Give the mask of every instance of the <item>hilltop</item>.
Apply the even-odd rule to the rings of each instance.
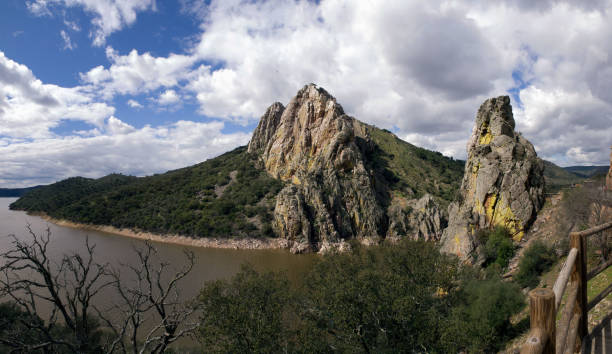
[[[344,244],[346,240],[357,238],[367,243],[387,238],[407,237],[438,240],[447,220],[446,208],[455,197],[463,174],[464,163],[403,141],[392,133],[361,122],[345,113],[334,97],[321,88],[311,84],[302,88],[286,107],[279,103],[273,104],[263,116],[248,147],[241,147],[193,166],[146,177],[136,177],[113,174],[99,179],[76,177],[32,190],[11,205],[12,209],[44,213],[51,217],[85,224],[102,225],[146,231],[161,234],[177,234],[197,238],[207,237],[228,238],[282,238],[294,252],[315,251]]]

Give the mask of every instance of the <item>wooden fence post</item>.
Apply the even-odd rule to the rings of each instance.
[[[544,346],[542,353],[549,354],[554,354],[556,342],[555,329],[556,312],[555,303],[555,294],[551,289],[545,288],[536,288],[529,293],[530,303],[530,317],[531,333],[541,335]],[[522,353],[539,352],[539,349],[529,345],[523,347]]]
[[[580,316],[578,327],[578,337],[576,341],[576,350],[580,351],[583,339],[585,338],[588,333],[587,290],[586,265],[586,236],[582,235],[579,233],[570,233],[570,248],[578,248],[578,255],[575,264],[574,270],[572,273],[571,280],[577,284],[579,288],[576,305],[574,308],[575,313],[574,316]]]

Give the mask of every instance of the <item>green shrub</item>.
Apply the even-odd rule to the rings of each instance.
[[[541,241],[538,240],[533,242],[529,248],[525,250],[525,251],[519,262],[519,269],[515,277],[516,282],[523,287],[536,287],[539,281],[538,277],[552,266],[556,258],[554,250]]]
[[[519,287],[515,284],[502,281],[498,276],[486,280],[472,279],[468,280],[458,296],[460,303],[454,307],[448,322],[448,328],[444,333],[444,341],[456,341],[457,346],[469,353],[486,352],[497,352],[502,349],[505,342],[513,337],[515,331],[510,322],[510,317],[524,307],[524,299]]]
[[[486,267],[496,263],[502,270],[506,268],[510,260],[514,256],[515,248],[510,233],[506,227],[498,226],[492,230],[480,230],[478,234],[478,238],[483,246],[482,250],[485,260],[483,265]]]

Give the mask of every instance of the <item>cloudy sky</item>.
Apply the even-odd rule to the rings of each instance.
[[[459,158],[465,158],[465,147],[478,106],[489,96],[511,95],[517,127],[535,146],[539,155],[560,165],[608,165],[612,131],[612,1],[511,0],[501,1],[456,0],[452,1],[362,0],[297,1],[175,0],[1,0],[0,5],[0,187],[17,187],[48,183],[71,176],[99,177],[112,172],[143,176],[193,164],[246,143],[266,107],[277,100],[285,104],[304,85],[313,81],[333,94],[348,113],[361,120],[391,130],[406,141]]]

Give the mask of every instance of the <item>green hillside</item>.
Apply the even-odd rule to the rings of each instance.
[[[197,237],[251,237],[274,236],[271,223],[275,204],[275,196],[283,188],[283,183],[271,177],[258,165],[257,156],[248,153],[245,146],[196,165],[152,176],[140,178],[115,174],[98,179],[75,177],[33,190],[12,204],[10,208],[35,212],[43,212],[52,217],[90,224],[109,225],[120,228],[133,228],[162,234],[169,233]],[[394,134],[369,126],[374,146],[373,152],[367,156],[369,167],[375,169],[378,183],[385,193],[398,193],[409,198],[417,198],[429,192],[445,207],[454,197],[461,183],[464,163],[445,157],[439,153],[416,147],[399,139]]]
[[[455,194],[459,189],[463,175],[465,162],[446,157],[440,153],[417,147],[400,139],[392,133],[368,125],[372,139],[376,145],[373,155],[369,158],[379,167],[383,167],[383,173],[390,184],[391,191],[407,198],[419,198],[426,193],[433,195],[444,208],[455,198]]]
[[[269,233],[273,207],[273,198],[283,185],[255,167],[253,158],[246,153],[246,148],[242,147],[197,165],[157,175],[141,178],[112,175],[95,180],[78,177],[65,180],[33,191],[11,205],[12,209],[44,212],[53,217],[84,223],[110,225],[121,228],[135,228],[160,233],[177,233],[190,236],[248,236],[255,237]]]
[[[609,166],[570,166],[564,168],[570,172],[580,176],[584,178],[588,178],[592,177],[596,175],[604,175],[609,171]]]
[[[585,178],[581,176],[571,172],[549,161],[544,160],[544,174],[546,185],[546,192],[555,192],[564,187],[573,185],[573,184],[581,182]]]

